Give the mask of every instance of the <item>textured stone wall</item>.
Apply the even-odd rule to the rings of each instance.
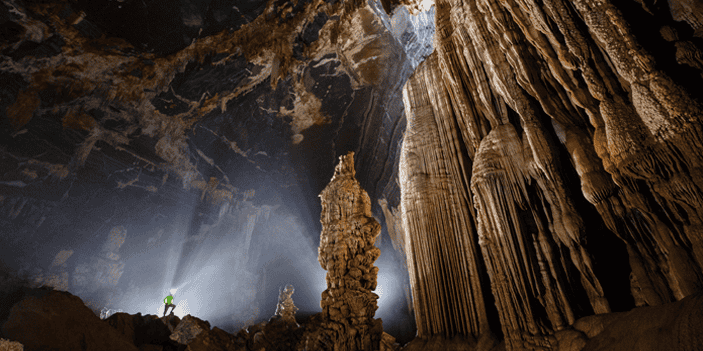
[[[677,301],[703,288],[702,226],[703,209],[703,140],[700,72],[693,53],[701,49],[700,30],[694,25],[701,12],[685,1],[621,3],[613,1],[577,1],[485,0],[462,2],[437,1],[435,51],[416,71],[404,88],[408,125],[402,149],[400,176],[403,221],[407,238],[405,244],[419,335],[460,334],[478,336],[486,332],[502,332],[507,350],[556,348],[558,343],[552,336],[581,317]],[[463,276],[476,277],[468,284],[458,283]]]

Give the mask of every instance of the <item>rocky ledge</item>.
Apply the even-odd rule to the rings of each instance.
[[[9,289],[5,285],[0,297],[0,350],[54,350],[147,351],[176,351],[235,350],[239,351],[256,350],[310,350],[310,339],[322,330],[323,319],[321,312],[298,324],[292,323],[277,315],[266,321],[246,327],[235,334],[230,333],[192,315],[186,315],[182,319],[172,314],[162,317],[151,315],[116,313],[102,320],[77,296],[48,287],[34,288],[19,286]],[[394,338],[384,332],[381,344],[381,350],[398,350]]]
[[[116,313],[102,320],[77,297],[67,292],[57,291],[47,287],[30,288],[17,285],[3,277],[0,294],[0,350],[48,350],[153,351],[288,350],[311,350],[309,339],[322,329],[323,317],[321,313],[293,324],[277,315],[265,322],[247,327],[234,334],[212,326],[209,322],[190,315],[180,318],[172,314],[165,317],[138,314]],[[694,350],[696,345],[703,345],[703,337],[695,332],[703,327],[703,294],[696,294],[677,302],[651,307],[640,307],[628,312],[610,313],[581,318],[570,327],[556,333],[552,338],[543,341],[542,347],[560,351],[583,350],[638,350],[649,349]],[[390,334],[384,333],[379,350],[407,351],[428,350],[505,350],[505,345],[494,338],[485,336],[477,340],[470,337],[456,337],[448,339],[442,337],[418,338],[401,347]]]

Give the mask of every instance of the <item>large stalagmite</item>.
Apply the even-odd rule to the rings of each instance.
[[[373,319],[377,306],[378,296],[372,291],[376,289],[378,268],[373,264],[380,254],[380,250],[373,244],[380,233],[380,225],[372,216],[369,196],[361,187],[355,177],[353,151],[346,155],[341,156],[332,179],[320,195],[322,206],[321,220],[322,226],[318,258],[321,265],[326,271],[327,288],[322,294],[321,306],[323,310],[324,328],[323,336],[317,342],[322,344],[324,350],[378,350],[382,334],[381,320]]]

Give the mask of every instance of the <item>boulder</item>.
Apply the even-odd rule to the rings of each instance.
[[[170,339],[184,345],[188,344],[194,339],[202,332],[204,331],[206,332],[210,330],[210,326],[209,322],[200,319],[196,317],[190,315],[186,315],[180,322],[170,336]]]
[[[124,312],[123,310],[119,309],[108,309],[107,307],[103,307],[103,308],[100,313],[100,319],[103,320],[107,319],[108,318],[116,313],[120,312]]]
[[[24,349],[23,345],[21,343],[13,341],[6,340],[4,339],[0,339],[0,350],[5,351],[23,351]]]
[[[164,317],[159,318],[168,327],[171,332],[173,332],[181,321],[180,318],[172,314],[169,315]]]
[[[247,349],[244,341],[239,339],[219,328],[215,327],[211,330],[202,332],[189,343],[185,351],[246,351]]]
[[[171,331],[164,321],[153,315],[149,315],[143,316],[139,313],[135,315],[131,315],[126,313],[116,313],[105,320],[107,323],[114,328],[137,346],[148,344],[161,345],[168,342]]]
[[[264,349],[270,351],[279,351],[294,350],[300,339],[304,331],[298,324],[278,315],[271,318],[266,322],[260,323],[257,328],[249,328],[249,331],[253,330],[257,330],[248,341],[247,347],[251,350],[257,350]]]
[[[137,347],[126,337],[102,321],[85,305],[81,299],[66,292],[55,291],[47,288],[39,288],[35,289],[25,288],[23,296],[10,309],[8,316],[1,329],[3,336],[23,344],[26,351],[41,350],[71,351],[75,350],[98,351],[137,351]]]
[[[677,302],[656,306],[640,307],[627,312],[605,314],[585,317],[577,320],[573,327],[590,338],[585,344],[582,350],[595,351],[644,350],[665,350],[669,351],[686,350],[699,350],[703,344],[703,294],[699,293],[685,298]],[[559,350],[574,350],[560,347]]]

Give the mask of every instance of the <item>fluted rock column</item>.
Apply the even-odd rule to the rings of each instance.
[[[458,335],[478,337],[489,332],[484,295],[488,284],[486,277],[481,274],[481,256],[466,185],[465,169],[469,166],[461,153],[459,132],[450,118],[441,118],[450,114],[450,97],[441,85],[434,85],[440,78],[436,53],[432,55],[418,67],[404,88],[404,101],[406,108],[407,125],[399,163],[399,178],[403,224],[405,231],[405,247],[418,336],[425,337],[440,335],[451,337]]]
[[[327,289],[322,293],[321,305],[325,322],[322,326],[327,330],[323,333],[329,342],[323,349],[346,350],[377,350],[382,336],[381,321],[373,319],[377,306],[378,295],[372,292],[376,289],[378,268],[372,264],[380,255],[380,251],[374,244],[381,228],[379,223],[372,217],[370,197],[361,187],[355,177],[353,151],[341,157],[331,181],[320,195],[322,206],[321,220],[322,230],[318,252],[318,259],[322,267],[326,270]]]

